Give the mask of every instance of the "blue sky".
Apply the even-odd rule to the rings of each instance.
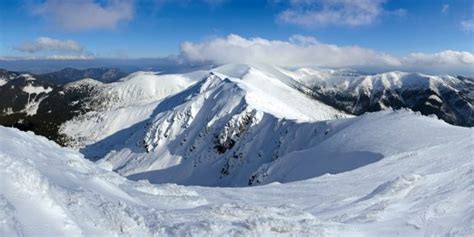
[[[32,0],[24,1],[2,0],[0,4],[0,57],[14,57],[37,58],[59,55],[63,55],[102,58],[125,58],[162,57],[172,54],[179,54],[182,50],[181,46],[183,42],[201,43],[227,37],[232,33],[246,39],[257,37],[271,41],[286,41],[295,34],[313,38],[320,43],[341,47],[356,46],[396,57],[402,57],[414,53],[433,54],[447,50],[472,53],[474,45],[473,40],[474,23],[473,18],[474,9],[472,0],[290,0],[182,0],[81,0]],[[46,42],[44,38],[51,40]]]

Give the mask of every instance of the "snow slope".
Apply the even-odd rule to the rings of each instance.
[[[151,114],[153,110],[162,99],[168,96],[176,93],[184,89],[194,83],[202,77],[203,72],[198,71],[187,74],[182,74],[160,75],[154,72],[139,72],[133,73],[117,82],[104,84],[100,82],[90,79],[80,80],[66,85],[64,90],[70,90],[79,87],[90,87],[93,91],[93,95],[88,106],[92,110],[71,120],[64,123],[60,128],[60,132],[66,134],[73,139],[69,145],[79,147],[96,142],[121,130],[127,128],[148,118]]]
[[[267,175],[257,176],[263,182],[272,184],[243,188],[184,187],[173,184],[152,185],[146,182],[129,181],[115,173],[104,170],[72,150],[60,147],[47,139],[13,129],[0,127],[0,236],[65,236],[117,235],[140,236],[233,236],[238,235],[257,236],[470,236],[474,231],[474,142],[472,129],[452,126],[436,119],[405,111],[391,112],[370,113],[361,117],[325,122],[329,132],[319,143],[304,150],[293,152],[268,164]],[[320,173],[333,173],[311,178],[313,168]],[[284,182],[305,179],[290,183],[272,182],[278,180]],[[298,130],[303,137],[306,129]],[[348,165],[355,165],[352,169],[346,169]]]

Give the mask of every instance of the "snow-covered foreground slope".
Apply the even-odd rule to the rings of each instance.
[[[270,178],[261,180],[265,183],[278,179],[285,181],[302,178],[313,169],[333,173],[301,181],[244,188],[185,187],[172,184],[153,185],[145,182],[129,181],[115,173],[104,170],[74,151],[60,147],[47,139],[13,129],[0,127],[0,236],[44,236],[117,235],[148,236],[152,235],[232,236],[236,235],[267,236],[289,235],[302,236],[468,236],[474,233],[474,135],[472,129],[455,127],[435,119],[401,111],[397,112],[381,112],[328,123],[328,138],[311,148],[291,153],[284,159],[279,159],[266,170]],[[346,170],[346,165],[353,165],[360,161],[365,165]],[[383,154],[380,160],[373,154]]]

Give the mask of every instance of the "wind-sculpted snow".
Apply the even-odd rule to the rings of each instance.
[[[0,128],[0,236],[109,236],[114,235],[137,236],[389,236],[397,235],[406,236],[468,236],[474,232],[474,161],[471,154],[474,149],[473,129],[450,126],[441,121],[407,112],[381,112],[333,122],[326,122],[322,134],[328,134],[311,149],[289,153],[286,158],[274,160],[278,165],[269,164],[268,175],[260,181],[265,184],[279,178],[279,174],[289,174],[281,181],[286,181],[303,176],[313,169],[322,169],[320,165],[334,166],[371,156],[375,153],[384,155],[383,159],[343,172],[332,172],[318,177],[290,183],[273,183],[254,187],[240,188],[185,187],[174,184],[151,184],[145,181],[135,182],[103,169],[91,162],[75,151],[61,147],[45,138],[10,128]],[[336,147],[340,148],[335,154],[347,154],[352,152],[353,156],[315,156],[319,154],[327,154]]]

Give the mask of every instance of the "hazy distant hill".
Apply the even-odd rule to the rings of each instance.
[[[44,74],[36,75],[45,81],[52,83],[61,85],[86,78],[90,78],[101,82],[108,83],[116,81],[121,78],[127,75],[126,73],[116,68],[106,68],[103,67],[99,68],[92,68],[88,69],[80,70],[73,68],[66,68],[59,71]]]

